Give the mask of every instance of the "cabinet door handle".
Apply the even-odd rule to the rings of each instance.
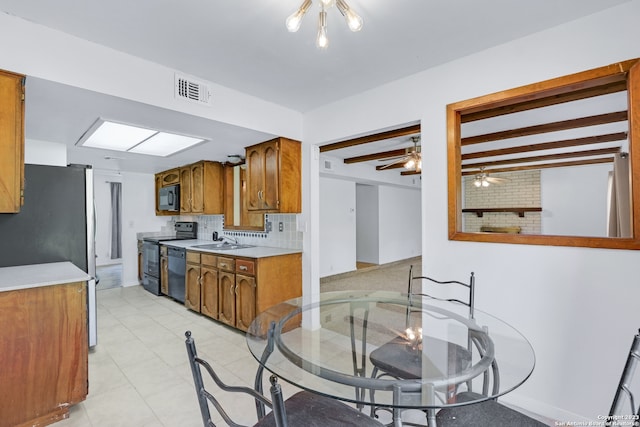
[[[234,291],[237,296],[238,292],[238,285],[236,284],[234,288],[235,288],[235,291]]]
[[[240,270],[247,271],[248,269],[248,267],[243,265],[242,264],[239,268]]]
[[[234,290],[235,286],[231,285],[233,286],[230,286],[230,294],[232,295],[234,294]]]

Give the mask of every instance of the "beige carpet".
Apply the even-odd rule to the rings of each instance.
[[[414,271],[421,272],[421,257],[417,257],[382,265],[374,265],[354,271],[332,276],[321,278],[320,283],[320,292],[328,292],[342,290],[385,290],[402,292],[406,292],[407,288],[410,266],[414,265]]]

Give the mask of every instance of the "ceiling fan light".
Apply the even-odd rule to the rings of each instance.
[[[415,159],[411,158],[405,162],[403,166],[407,169],[413,169],[416,165]]]
[[[312,3],[311,0],[304,0],[301,6],[292,14],[286,19],[286,27],[289,32],[297,32],[299,29],[303,18]]]
[[[489,181],[485,180],[487,179],[482,179],[482,187],[488,187],[490,185]]]
[[[474,181],[474,186],[476,187],[480,187],[482,186],[482,182],[479,178],[475,178]]]

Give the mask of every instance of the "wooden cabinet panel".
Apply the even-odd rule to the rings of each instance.
[[[191,205],[191,182],[192,184],[191,175],[191,168],[187,166],[180,169],[180,213],[185,214],[190,213],[192,208]]]
[[[86,283],[80,282],[12,291],[0,292],[0,342],[2,346],[0,353],[0,376],[2,384],[0,388],[0,427],[31,426],[44,426],[68,417],[69,406],[84,401],[88,392],[88,347]]]
[[[198,163],[190,166],[191,170],[191,212],[196,214],[204,212],[204,189],[205,185],[204,180],[204,163]]]
[[[252,211],[258,211],[288,213],[301,213],[301,151],[300,142],[281,137],[276,139],[246,148],[247,178],[247,210]]]
[[[201,302],[200,312],[209,317],[216,319],[219,317],[218,310],[218,270],[214,268],[208,268],[201,265],[201,285],[200,304]]]
[[[200,264],[187,263],[185,278],[185,306],[193,311],[200,312],[201,298],[201,284],[200,279],[201,271]]]
[[[234,258],[222,257],[218,257],[217,262],[217,267],[221,270],[230,272],[234,272],[235,270],[235,260]]]
[[[18,213],[23,203],[24,175],[24,76],[9,72],[0,70],[0,212],[7,213]]]
[[[236,274],[236,285],[235,289],[236,307],[236,327],[244,331],[247,331],[251,323],[256,316],[256,281],[254,277]]]
[[[246,275],[255,275],[255,260],[250,260],[237,258],[235,262],[236,266],[235,271],[238,273]]]
[[[279,148],[279,140],[263,143],[263,158],[264,163],[263,174],[264,172],[261,199],[262,205],[262,209],[269,210],[279,209],[279,158],[278,154]]]
[[[166,255],[160,257],[160,281],[161,293],[165,295],[169,295],[168,282],[169,275],[168,264],[168,258]]]
[[[224,271],[219,271],[219,296],[218,300],[219,306],[219,320],[231,326],[235,326],[236,320],[235,289],[235,275],[236,274]]]

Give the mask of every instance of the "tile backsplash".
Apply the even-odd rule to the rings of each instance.
[[[213,240],[213,233],[216,232],[221,236],[227,236],[238,240],[239,243],[261,246],[302,249],[303,239],[303,233],[298,230],[298,214],[265,214],[265,231],[261,231],[223,230],[224,224],[224,215],[177,216],[172,218],[167,225],[171,230],[175,221],[196,221],[198,224],[198,239],[207,240]]]

